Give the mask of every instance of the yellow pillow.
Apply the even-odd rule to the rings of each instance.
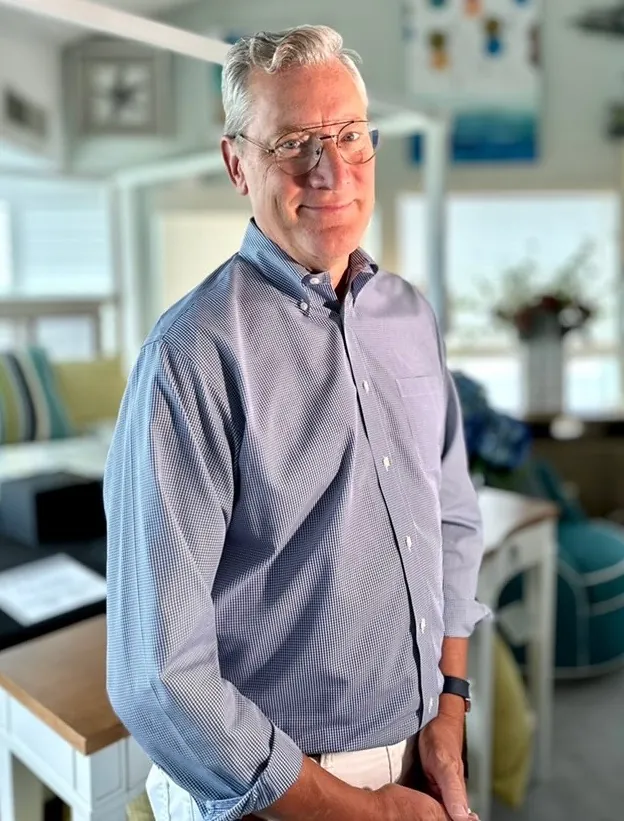
[[[129,803],[126,808],[126,821],[154,821],[154,816],[146,792],[143,792],[136,798]]]
[[[64,401],[69,415],[76,428],[83,430],[99,422],[113,420],[117,417],[126,382],[120,358],[97,359],[99,360],[55,363],[54,367],[59,393]]]
[[[493,755],[493,791],[497,798],[512,807],[518,807],[524,802],[531,772],[533,755],[532,748],[535,729],[535,720],[529,705],[524,684],[516,661],[510,649],[499,635],[495,634],[494,652],[495,688]]]

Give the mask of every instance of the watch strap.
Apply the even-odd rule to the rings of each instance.
[[[456,695],[463,698],[466,701],[470,701],[470,685],[468,681],[461,678],[450,676],[445,676],[442,693]]]

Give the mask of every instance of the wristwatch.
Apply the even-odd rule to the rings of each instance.
[[[450,676],[445,676],[442,693],[455,695],[464,699],[466,712],[470,712],[471,707],[470,686],[469,682],[467,680]]]

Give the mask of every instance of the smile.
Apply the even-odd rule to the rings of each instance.
[[[304,205],[299,207],[314,211],[321,212],[329,213],[342,211],[346,209],[354,203],[352,201],[347,203],[341,204],[331,204],[314,206],[312,205]]]

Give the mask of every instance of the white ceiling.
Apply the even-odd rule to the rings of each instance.
[[[189,4],[193,0],[97,0],[100,4],[125,10],[134,13],[142,15],[150,15],[155,14],[177,7]]]
[[[0,32],[7,33],[28,38],[41,38],[53,43],[62,44],[88,33],[82,29],[28,12],[21,11],[14,7],[4,6],[0,0]],[[143,16],[150,16],[190,4],[196,0],[94,0],[101,5],[112,7]]]

